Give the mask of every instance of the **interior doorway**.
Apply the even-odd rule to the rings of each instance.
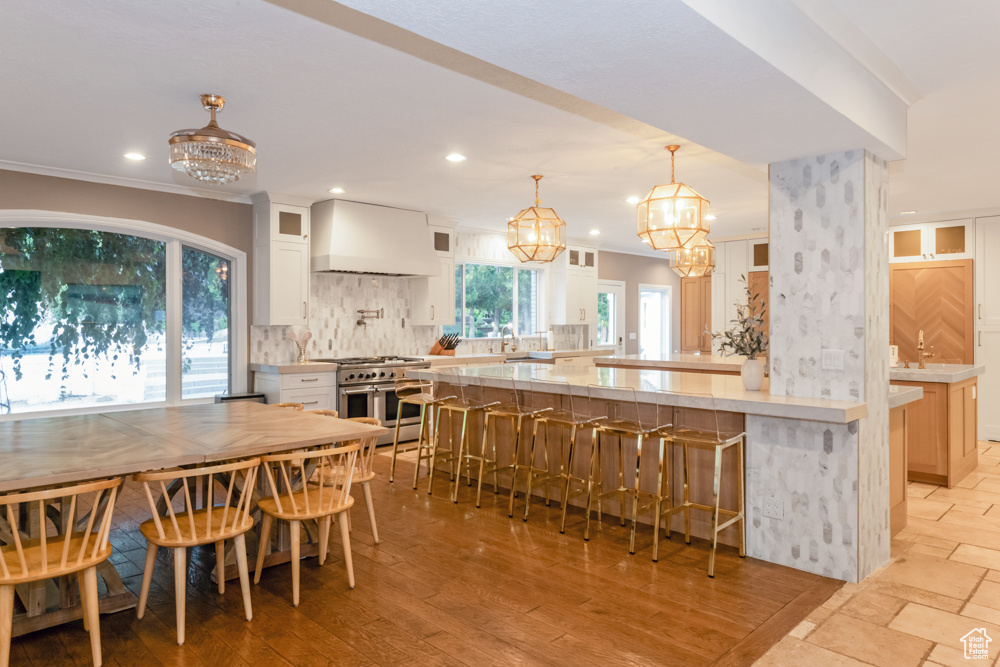
[[[639,286],[639,354],[650,359],[671,353],[671,320],[672,290],[671,286],[657,285],[640,285]]]
[[[613,348],[616,354],[625,354],[625,281],[601,280],[598,284],[598,320],[596,346],[600,348]]]

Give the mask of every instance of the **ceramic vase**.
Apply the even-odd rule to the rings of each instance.
[[[748,359],[743,362],[741,370],[741,376],[745,389],[749,391],[760,391],[764,378],[764,359]]]

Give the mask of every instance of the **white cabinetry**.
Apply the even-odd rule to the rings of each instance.
[[[456,306],[455,285],[454,238],[454,229],[430,226],[429,230],[433,241],[435,250],[441,262],[441,273],[437,276],[411,278],[412,309],[410,313],[411,325],[442,325],[446,326],[455,324]]]
[[[551,324],[560,325],[581,324],[596,325],[598,317],[597,310],[598,274],[596,249],[576,246],[569,246],[554,262],[551,270],[552,286],[552,295]]]
[[[975,222],[971,219],[957,219],[953,220],[894,226],[890,227],[890,262],[940,261],[947,260],[970,259],[974,258]]]
[[[1000,254],[1000,216],[982,217],[976,220],[976,257],[974,267],[976,279],[975,294],[976,301],[975,318],[976,335],[975,346],[975,362],[986,366],[985,373],[978,378],[979,403],[978,420],[978,439],[983,440],[1000,440],[1000,264],[996,259]]]
[[[711,331],[716,332],[729,328],[736,317],[736,302],[744,303],[746,299],[745,286],[740,280],[748,274],[752,260],[754,245],[759,245],[767,240],[735,241],[716,243],[716,267],[713,272],[712,281]],[[718,354],[718,341],[713,343],[713,351]]]
[[[254,325],[306,325],[308,320],[310,254],[309,239],[310,211],[309,206],[291,203],[277,195],[262,193],[252,196],[254,224]]]
[[[748,241],[748,255],[747,260],[749,264],[749,271],[765,271],[769,270],[769,239],[756,239]]]
[[[254,392],[264,393],[267,404],[293,402],[302,403],[305,410],[322,409],[337,409],[334,395],[335,387],[335,372],[299,373],[270,373],[256,372],[254,380]]]

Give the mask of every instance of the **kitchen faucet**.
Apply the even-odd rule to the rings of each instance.
[[[917,350],[918,366],[919,369],[926,369],[925,359],[937,356],[933,353],[929,353],[925,352],[924,337],[924,331],[919,329]]]
[[[506,331],[510,330],[510,334],[513,342],[514,336],[513,331],[511,325],[507,324],[502,328],[501,333],[501,348],[500,350],[503,354],[506,350],[507,343],[506,340]]]

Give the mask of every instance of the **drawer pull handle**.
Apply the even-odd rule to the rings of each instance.
[[[318,400],[314,401],[311,401],[303,402],[304,405],[311,405],[318,404]]]
[[[299,381],[303,383],[308,382],[316,382],[320,379],[318,378],[311,378],[307,379],[302,379]]]

